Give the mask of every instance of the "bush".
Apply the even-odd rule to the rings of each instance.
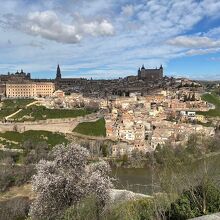
[[[104,210],[99,218],[101,220],[143,220],[150,220],[155,219],[154,207],[153,206],[153,201],[149,199],[140,199],[140,200],[124,202],[117,205],[109,206],[108,208]],[[97,211],[96,201],[94,197],[88,197],[75,207],[71,207],[67,209],[63,217],[58,220],[68,220],[72,219],[77,220],[97,220],[97,216],[96,214],[98,210]]]
[[[110,208],[105,214],[103,219],[114,220],[119,220],[117,219],[124,220],[150,220],[155,219],[155,214],[154,210],[153,201],[149,199],[142,199],[134,201],[130,201],[123,203],[116,205],[118,206],[112,207]]]
[[[112,186],[111,179],[108,175],[110,168],[106,162],[100,161],[96,163],[88,164],[89,152],[85,149],[74,143],[66,146],[61,145],[54,148],[52,152],[52,156],[51,160],[41,160],[37,165],[37,174],[33,176],[32,185],[37,197],[32,204],[30,211],[31,219],[55,219],[58,217],[62,216],[65,211],[72,206],[76,207],[84,199],[92,195],[97,199],[98,217],[109,198],[108,189]]]
[[[184,220],[190,218],[192,218],[211,213],[219,212],[220,210],[220,191],[218,187],[212,182],[208,181],[206,182],[201,184],[189,190],[184,191],[181,195],[176,201],[171,204],[171,207],[167,214],[169,220],[177,220],[175,219]]]
[[[19,166],[1,165],[0,170],[0,192],[2,192],[8,189],[9,187],[14,186],[19,186],[29,181],[34,172],[34,170],[33,166]]]
[[[1,201],[0,204],[0,219],[3,220],[21,220],[27,218],[30,205],[31,201],[27,198],[29,197],[16,197],[5,201]]]
[[[98,211],[97,206],[97,202],[95,198],[91,196],[84,199],[78,204],[67,209],[64,214],[59,220],[68,220],[72,219],[77,220],[97,220],[97,213]]]

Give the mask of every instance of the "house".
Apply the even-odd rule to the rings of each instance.
[[[205,116],[203,115],[196,114],[196,121],[203,123],[206,123],[207,121]]]
[[[125,142],[120,142],[122,143],[118,143],[112,146],[112,156],[115,157],[119,157],[125,155],[131,156],[132,152],[135,148],[134,145],[131,145]]]

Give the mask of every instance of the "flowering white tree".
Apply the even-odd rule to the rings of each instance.
[[[103,161],[89,164],[88,162],[89,154],[87,150],[76,144],[71,144],[66,146],[62,145],[56,146],[52,152],[52,161],[41,160],[37,165],[37,173],[33,177],[32,183],[34,192],[36,193],[36,198],[31,206],[30,215],[32,219],[54,219],[65,211],[68,207],[76,205],[83,199],[92,195],[96,198],[99,210],[103,208],[109,197],[108,191],[112,186],[111,178],[108,175],[110,169],[107,163]]]

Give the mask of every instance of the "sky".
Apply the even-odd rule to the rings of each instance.
[[[181,76],[194,79],[211,80],[220,79],[220,0],[0,0],[1,5],[0,16],[0,74],[22,70],[32,73],[32,78],[54,78],[57,64],[60,64],[63,77],[80,77],[98,79],[108,79],[137,74],[137,69],[144,64],[146,68],[155,68],[163,65],[165,75],[177,77]]]

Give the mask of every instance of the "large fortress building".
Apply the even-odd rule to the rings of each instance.
[[[147,81],[157,81],[162,79],[163,77],[163,69],[162,64],[158,70],[158,68],[152,69],[146,69],[143,64],[141,70],[139,67],[138,72],[138,79],[141,79]]]
[[[21,72],[11,73],[9,73],[5,75],[0,75],[0,95],[1,97],[14,98],[28,98],[43,97],[47,97],[52,96],[54,91],[55,91],[55,86],[54,82],[50,80],[46,80],[36,81],[31,79],[31,75],[30,73],[26,73],[21,70]]]
[[[44,97],[48,97],[52,96],[55,90],[55,86],[54,83],[50,82],[35,82],[27,81],[25,82],[18,82],[20,83],[13,82],[9,82],[5,84],[5,96],[8,98],[27,98]]]

